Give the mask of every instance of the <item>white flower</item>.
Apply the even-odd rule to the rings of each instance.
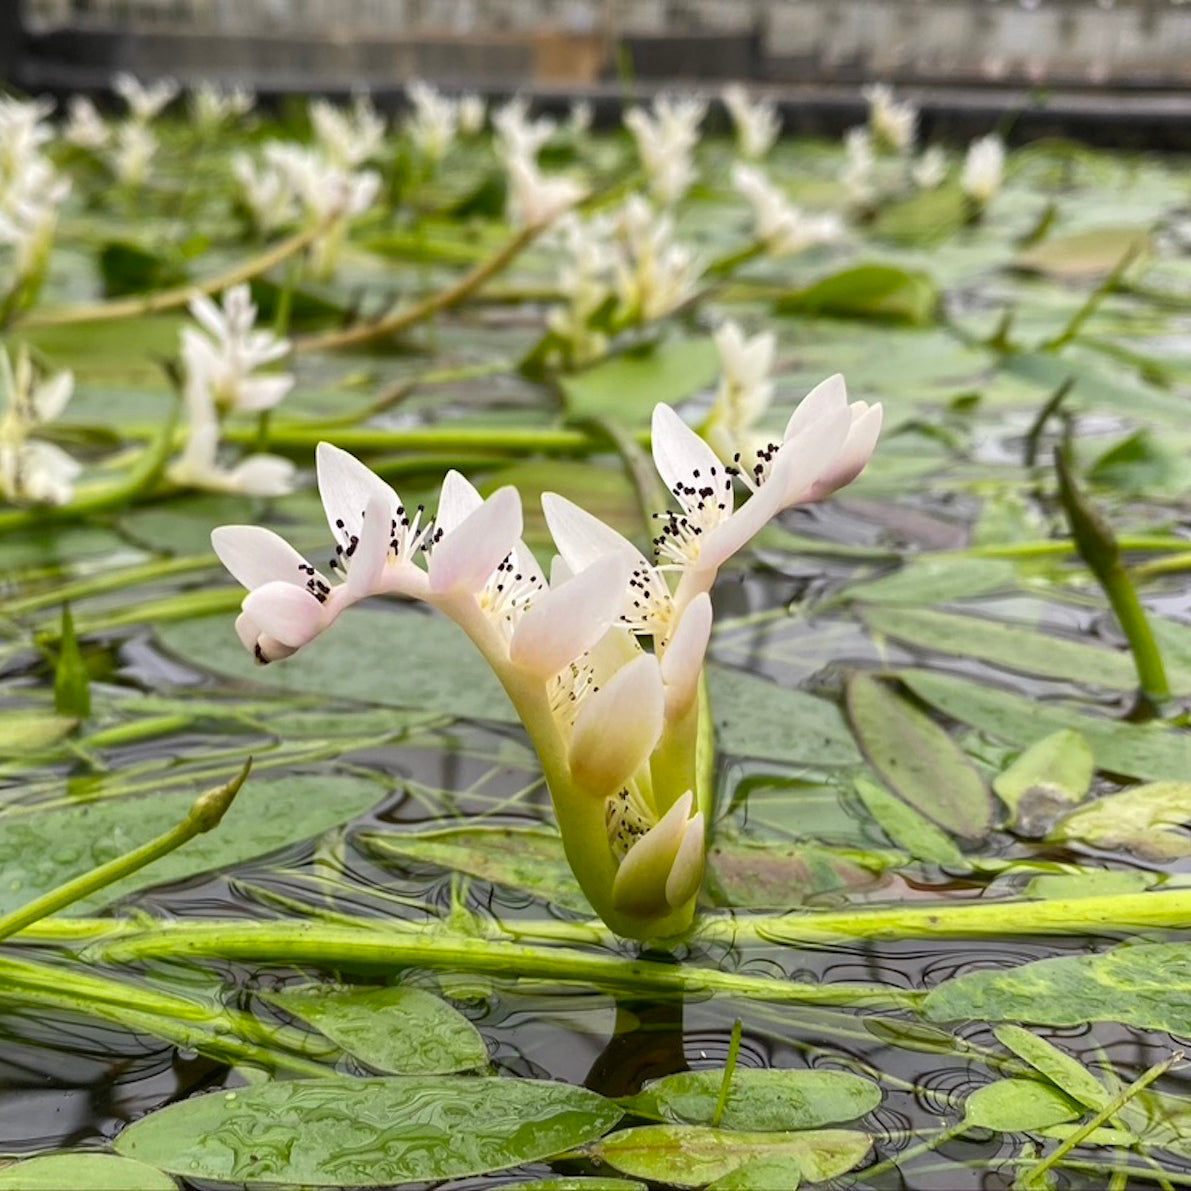
[[[767,154],[780,135],[781,119],[774,103],[759,100],[754,102],[749,100],[746,88],[741,83],[733,83],[723,88],[721,98],[731,117],[734,126],[739,152],[748,160],[758,160]]]
[[[664,206],[672,206],[685,194],[695,176],[692,154],[699,137],[699,126],[706,112],[706,101],[699,99],[660,95],[654,100],[652,112],[633,107],[624,117],[624,124],[634,135],[640,160],[649,180],[650,192]]]
[[[70,455],[52,443],[32,437],[37,428],[55,420],[65,408],[73,393],[74,375],[66,370],[38,382],[26,349],[18,351],[15,370],[6,351],[0,347],[0,384],[3,388],[5,407],[0,423],[0,494],[9,501],[57,505],[68,504],[73,494],[73,484],[82,467]]]
[[[730,461],[742,454],[751,455],[755,449],[753,429],[770,406],[773,392],[772,371],[777,338],[771,330],[746,339],[738,323],[726,319],[715,332],[714,340],[720,357],[721,377],[716,398],[704,430],[704,435],[722,460]]]
[[[366,96],[358,96],[351,109],[340,108],[323,99],[315,99],[310,102],[309,115],[316,139],[327,160],[339,169],[350,171],[376,157],[383,145],[385,133],[385,123]]]
[[[446,154],[457,135],[459,120],[458,106],[429,84],[416,80],[407,86],[406,91],[412,110],[405,124],[407,135],[418,150],[432,165],[437,165]]]
[[[484,100],[480,95],[473,93],[467,93],[458,98],[458,124],[460,132],[464,135],[471,136],[477,135],[483,130],[487,116],[487,108]]]
[[[918,108],[909,101],[895,101],[892,88],[883,84],[875,84],[862,89],[862,94],[869,105],[869,127],[877,144],[906,154],[912,150],[917,130]]]
[[[112,79],[113,90],[127,103],[132,121],[138,124],[148,124],[180,93],[180,85],[173,78],[160,78],[146,88],[135,76],[127,72],[119,72]]]
[[[617,257],[614,264],[618,297],[626,317],[649,321],[663,317],[685,303],[693,295],[702,267],[692,249],[673,240],[674,226],[671,216],[656,213],[645,198],[635,194],[629,198],[621,209],[617,224]]]
[[[81,148],[94,151],[104,148],[110,140],[111,132],[91,100],[85,96],[75,95],[70,99],[68,120],[62,132],[66,140]]]
[[[874,176],[875,160],[871,134],[866,127],[856,127],[846,132],[844,142],[846,158],[841,174],[841,180],[850,202],[857,206],[867,206],[874,197]]]
[[[148,175],[149,166],[157,148],[157,138],[152,129],[145,124],[134,121],[125,121],[117,127],[111,161],[112,168],[118,180],[128,187],[138,187],[144,183]]]
[[[184,327],[182,331],[182,352],[188,387],[196,386],[205,390],[217,410],[256,412],[274,408],[292,388],[295,379],[287,373],[252,375],[263,365],[277,361],[289,353],[290,343],[268,331],[254,329],[257,309],[251,300],[249,285],[244,283],[225,290],[221,308],[206,295],[196,294],[189,304],[189,311],[203,329]]]
[[[580,135],[589,131],[593,125],[594,113],[593,105],[588,100],[574,100],[570,105],[567,122],[567,129],[573,135]]]
[[[296,214],[296,195],[288,175],[275,165],[257,165],[247,153],[239,152],[232,158],[232,170],[240,188],[240,197],[248,211],[257,230],[263,233],[269,233],[292,222]]]
[[[243,458],[233,466],[225,467],[218,462],[219,426],[212,410],[207,416],[195,414],[194,403],[188,402],[191,409],[191,418],[187,428],[187,440],[183,453],[167,467],[167,477],[176,485],[209,491],[222,492],[268,498],[286,495],[294,489],[294,467],[288,460],[271,454],[256,453]]]
[[[521,96],[516,96],[494,113],[492,121],[495,132],[495,148],[498,156],[506,162],[513,159],[536,159],[541,149],[554,133],[556,126],[554,120],[544,116],[530,120],[528,100]]]
[[[55,107],[52,100],[22,100],[0,95],[0,190],[6,189],[12,178],[22,172],[30,158],[39,155],[41,148],[53,138],[53,130],[46,120]]]
[[[946,156],[941,146],[931,146],[923,152],[911,166],[911,178],[917,187],[924,190],[937,189],[945,180],[947,169]]]
[[[733,166],[732,179],[734,187],[752,206],[756,235],[769,255],[776,257],[795,254],[817,244],[837,241],[843,234],[844,228],[841,220],[831,213],[815,216],[806,215],[788,201],[784,194],[771,183],[759,169],[739,163]]]
[[[1003,179],[1005,152],[1003,143],[995,133],[973,141],[969,146],[961,177],[962,191],[981,208],[987,205],[1000,189]]]
[[[611,279],[614,253],[611,221],[598,214],[585,220],[573,213],[558,221],[558,238],[566,258],[558,270],[558,288],[567,300],[567,305],[553,308],[547,315],[547,324],[553,334],[563,341],[568,362],[573,365],[588,363],[602,356],[607,348],[607,335],[591,326],[591,320],[612,295]]]
[[[508,212],[510,221],[517,227],[538,228],[546,226],[571,208],[586,195],[585,187],[568,177],[543,175],[533,160],[514,157],[507,161],[509,191]]]
[[[37,281],[44,273],[57,225],[59,208],[70,192],[70,182],[59,176],[46,158],[34,153],[25,159],[0,193],[0,243],[12,248],[12,269],[15,287]]]
[[[190,96],[190,107],[193,120],[200,133],[207,136],[214,134],[225,123],[248,114],[255,105],[255,95],[249,88],[237,86],[225,89],[208,81],[203,81],[196,85]]]

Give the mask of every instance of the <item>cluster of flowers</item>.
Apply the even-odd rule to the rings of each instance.
[[[846,160],[841,177],[851,203],[860,210],[870,209],[883,197],[878,165],[881,153],[895,155],[902,177],[921,190],[934,190],[944,183],[948,174],[947,158],[941,146],[931,146],[917,153],[919,114],[917,107],[908,101],[895,99],[891,87],[877,83],[863,90],[869,105],[868,124],[850,130],[845,137]],[[1005,155],[1004,144],[995,133],[971,141],[960,173],[959,185],[977,217],[1000,190],[1003,178]]]
[[[353,457],[325,442],[316,452],[319,488],[336,549],[330,576],[323,574],[274,533],[258,526],[226,526],[213,531],[213,547],[230,572],[248,589],[235,631],[260,663],[288,657],[320,635],[349,607],[372,595],[395,595],[423,601],[456,621],[492,667],[521,718],[542,763],[569,861],[592,906],[612,929],[630,938],[667,937],[689,926],[703,870],[707,807],[698,802],[697,747],[707,709],[699,690],[712,624],[711,588],[720,567],[782,509],[823,498],[860,474],[874,448],[881,421],[881,407],[849,402],[841,376],[823,382],[798,405],[779,441],[767,441],[727,465],[668,405],[655,408],[652,429],[654,463],[677,507],[658,511],[653,561],[608,525],[558,494],[543,495],[544,512],[557,552],[547,577],[522,539],[522,510],[519,492],[507,486],[485,498],[457,471],[446,475],[434,519],[406,507],[393,489]]]
[[[0,95],[0,245],[9,250],[8,282],[0,296],[5,313],[33,301],[45,271],[60,208],[70,191],[70,183],[59,175],[41,149],[54,135],[46,119],[54,108],[51,100],[23,101]]]
[[[20,348],[14,365],[6,350],[0,347],[0,393],[3,397],[3,414],[0,418],[0,496],[11,502],[59,505],[67,504],[73,496],[74,482],[81,469],[77,461],[61,447],[38,436],[37,432],[60,415],[73,395],[74,375],[67,371],[39,379],[27,350]]]

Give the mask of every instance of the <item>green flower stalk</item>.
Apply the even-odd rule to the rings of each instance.
[[[592,907],[614,932],[633,939],[672,939],[690,930],[702,877],[711,809],[704,754],[710,729],[701,676],[712,625],[711,588],[720,566],[783,508],[824,497],[859,474],[873,451],[881,423],[881,406],[849,405],[841,377],[820,384],[796,409],[781,440],[727,466],[668,406],[658,406],[653,419],[653,462],[678,508],[660,511],[652,561],[611,527],[555,493],[543,496],[544,512],[558,551],[547,578],[522,540],[522,500],[509,486],[484,499],[458,471],[446,475],[434,520],[404,506],[396,492],[351,455],[323,442],[317,451],[318,484],[337,549],[332,577],[325,577],[275,534],[256,526],[227,526],[213,532],[213,545],[222,562],[248,590],[236,628],[243,643],[262,664],[289,656],[328,628],[346,608],[371,595],[393,594],[424,601],[454,619],[485,657],[510,698],[540,758],[568,860]],[[748,496],[737,506],[738,484]]]

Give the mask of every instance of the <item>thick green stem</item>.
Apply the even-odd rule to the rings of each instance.
[[[918,1004],[919,994],[882,986],[817,984],[749,976],[715,969],[615,957],[562,948],[537,948],[504,941],[444,935],[440,927],[435,931],[352,928],[315,923],[235,922],[163,922],[138,935],[93,944],[83,958],[114,963],[137,963],[165,959],[184,962],[207,957],[292,967],[305,964],[335,970],[390,972],[411,968],[482,972],[496,976],[541,978],[656,994],[718,993],[771,1002],[840,1005],[873,1005],[911,1008]]]
[[[0,941],[47,917],[140,869],[175,850],[197,835],[211,830],[218,825],[246,779],[251,767],[250,757],[232,780],[201,795],[196,801],[182,823],[143,845],[61,885],[22,907],[0,918]]]

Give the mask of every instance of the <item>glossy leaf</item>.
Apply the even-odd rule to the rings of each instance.
[[[1100,798],[1071,812],[1056,823],[1049,836],[1052,840],[1082,843],[1104,849],[1122,849],[1148,861],[1169,861],[1191,856],[1191,837],[1187,834],[1186,825],[1191,816],[1191,781],[1161,781],[1142,785]]]
[[[977,1089],[965,1102],[964,1119],[966,1125],[1008,1133],[1028,1132],[1078,1119],[1083,1113],[1083,1108],[1057,1088],[1036,1080],[1020,1078],[1000,1080]]]
[[[537,1161],[590,1142],[615,1125],[622,1113],[615,1105],[587,1089],[543,1081],[465,1077],[394,1077],[383,1079],[318,1078],[296,1082],[277,1082],[194,1097],[148,1115],[124,1130],[114,1143],[121,1154],[155,1164],[191,1179],[270,1186],[375,1187],[467,1177]]]
[[[881,873],[891,864],[887,858],[833,848],[812,842],[792,844],[752,844],[744,840],[717,838],[707,854],[707,882],[717,904],[740,909],[761,909],[784,910],[822,894],[870,888],[879,882]]]
[[[870,1080],[846,1072],[802,1069],[760,1069],[735,1067],[720,1126],[725,1129],[748,1129],[754,1131],[806,1130],[856,1120],[876,1108],[882,1099],[880,1087]],[[725,1073],[722,1067],[674,1074],[649,1083],[641,1092],[624,1103],[629,1112],[678,1124],[710,1125],[713,1121]]]
[[[43,711],[22,711],[0,711],[0,757],[31,754],[53,746],[74,730],[79,722],[72,716],[65,716]]]
[[[924,325],[932,321],[940,296],[932,279],[926,273],[883,264],[866,264],[849,268],[820,280],[806,288],[785,295],[776,302],[776,313],[866,319]]]
[[[843,1174],[859,1165],[868,1154],[872,1142],[867,1134],[848,1130],[822,1130],[799,1133],[783,1132],[741,1132],[686,1125],[651,1125],[619,1131],[589,1149],[593,1156],[626,1174],[677,1187],[696,1187],[724,1178],[745,1164],[763,1159],[797,1163],[805,1183],[822,1182]]]
[[[993,782],[993,790],[1010,811],[1009,826],[1029,837],[1042,836],[1056,816],[1085,798],[1090,788],[1094,771],[1094,756],[1084,735],[1070,729],[1062,729],[1039,740],[1023,751]]]
[[[1017,1025],[1007,1024],[998,1027],[994,1032],[998,1041],[1030,1065],[1074,1100],[1097,1113],[1108,1105],[1113,1097],[1100,1081],[1078,1061],[1047,1040]]]
[[[906,851],[913,859],[935,864],[964,866],[965,861],[962,853],[951,838],[905,802],[899,800],[878,784],[863,778],[858,778],[855,783],[855,789],[868,812],[896,845]]]
[[[1059,1026],[1109,1021],[1184,1035],[1191,1032],[1191,945],[1179,943],[1124,945],[1100,954],[1068,956],[1034,961],[1004,969],[977,970],[954,977],[928,992],[923,1006],[929,1021],[977,1020],[998,1022],[1013,1021]]]
[[[1018,254],[1013,261],[1015,267],[1024,271],[1034,272],[1065,281],[1082,281],[1093,280],[1111,273],[1124,259],[1147,249],[1149,241],[1148,233],[1141,228],[1104,227],[1051,238]]]
[[[138,1161],[100,1152],[78,1152],[43,1155],[15,1163],[0,1170],[0,1191],[63,1191],[72,1187],[89,1191],[176,1191],[178,1184],[169,1175],[154,1167]]]
[[[847,707],[853,730],[869,761],[887,783],[906,803],[951,833],[967,839],[978,840],[985,836],[993,823],[991,797],[983,779],[946,732],[926,714],[884,682],[866,673],[855,673],[847,683]]]
[[[312,984],[267,994],[267,1000],[304,1021],[375,1071],[399,1075],[434,1075],[477,1070],[487,1065],[487,1048],[473,1024],[444,1000],[420,988],[401,986],[381,988],[337,987]]]
[[[68,912],[84,914],[143,889],[238,864],[315,837],[373,807],[383,795],[383,786],[360,778],[330,775],[276,779],[254,778],[245,785],[218,828],[199,836],[152,864],[72,905]],[[184,820],[195,799],[195,791],[183,790],[138,797],[113,798],[82,805],[50,808],[0,816],[0,863],[6,878],[0,886],[0,910],[6,913],[71,878],[127,852]]]

